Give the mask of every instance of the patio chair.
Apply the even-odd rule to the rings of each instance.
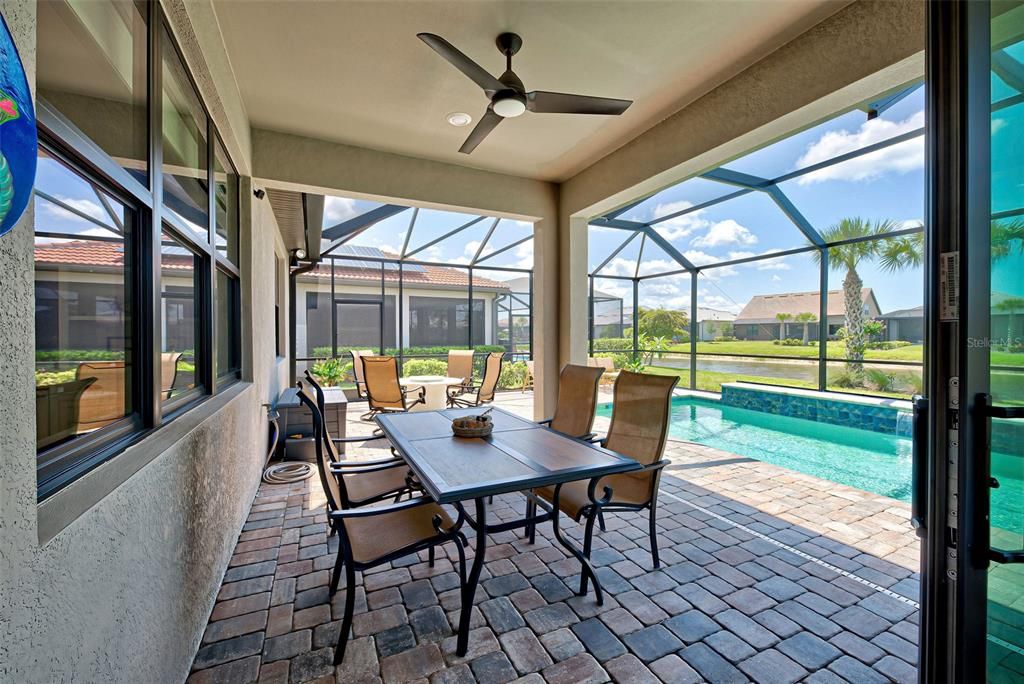
[[[460,530],[463,520],[461,514],[454,522],[445,510],[425,496],[387,505],[347,509],[342,506],[345,484],[336,475],[324,451],[324,444],[330,442],[322,437],[324,421],[315,402],[299,382],[299,398],[312,412],[320,478],[326,496],[327,520],[331,531],[339,534],[339,547],[330,585],[330,596],[337,592],[342,568],[346,575],[345,602],[341,628],[334,654],[335,666],[343,661],[353,620],[356,586],[355,573],[428,549],[432,567],[436,547],[453,541],[458,551],[460,584],[465,585],[465,538]]]
[[[604,368],[566,364],[559,375],[558,397],[553,417],[539,423],[570,436],[588,440],[594,436],[591,431],[595,415],[599,382],[604,372]]]
[[[164,399],[170,398],[172,392],[177,378],[177,365],[182,353],[180,352],[165,352],[161,354],[161,375],[162,395]]]
[[[395,357],[361,355],[367,399],[370,409],[367,415],[372,418],[381,413],[405,412],[417,405],[425,403],[426,388],[411,386],[404,387],[400,384],[397,360]]]
[[[363,356],[371,356],[375,353],[370,350],[350,350],[349,352],[352,358],[353,371],[353,377],[355,381],[357,398],[361,400],[366,400],[367,398],[362,359]],[[366,422],[372,422],[373,412],[367,412],[359,418]]]
[[[525,393],[528,389],[532,390],[534,387],[534,361],[530,360],[525,361],[527,371],[525,375],[521,392]]]
[[[37,449],[43,449],[75,435],[79,420],[80,399],[85,390],[96,381],[94,377],[51,385],[36,386],[36,403]]]
[[[622,371],[615,383],[612,419],[607,436],[599,441],[601,446],[634,459],[643,466],[642,470],[603,477],[596,481],[576,481],[562,487],[559,499],[560,510],[578,522],[586,518],[583,555],[590,558],[594,525],[603,511],[649,511],[649,530],[652,560],[655,570],[660,567],[656,533],[657,494],[662,470],[670,461],[662,459],[670,422],[671,397],[678,380],[678,376],[660,376]],[[554,488],[546,487],[533,492],[550,503],[553,499]],[[585,574],[581,579],[580,593],[586,592],[587,582]],[[603,495],[594,502],[591,495],[601,491]]]
[[[390,499],[398,500],[402,495],[410,493],[413,489],[410,471],[401,458],[393,458],[342,462],[337,447],[338,440],[332,439],[317,398],[315,412],[311,409],[314,425],[318,419],[322,425],[313,431],[324,444],[318,446],[317,455],[327,460],[322,465],[333,473],[338,482],[338,504],[341,509],[356,508]],[[304,403],[309,394],[308,390],[302,388],[300,383],[299,399]],[[354,439],[342,441],[358,441]]]
[[[473,378],[473,372],[474,352],[471,350],[449,350],[448,356],[447,371],[448,377],[462,379],[460,386],[468,386],[472,384]]]
[[[94,379],[93,383],[82,393],[79,400],[77,429],[75,433],[80,434],[95,430],[118,420],[125,415],[126,374],[124,361],[96,361],[80,363],[76,371],[76,380]]]
[[[491,352],[486,359],[483,380],[479,385],[472,385],[449,387],[447,391],[448,406],[453,408],[460,407],[475,407],[493,401],[496,388],[501,372],[504,352]]]

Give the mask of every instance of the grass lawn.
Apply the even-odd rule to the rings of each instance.
[[[789,356],[818,358],[818,346],[789,346],[777,345],[770,341],[754,341],[738,340],[721,342],[697,342],[697,353],[732,354],[751,354],[769,356]],[[883,350],[866,350],[866,359],[913,361],[923,361],[923,345],[911,345],[895,349]],[[830,359],[845,359],[846,350],[844,341],[828,341],[828,355]],[[689,353],[689,344],[670,346],[672,352]],[[1024,364],[1024,355],[1006,355],[1017,357],[1016,364]]]
[[[720,392],[722,383],[741,381],[817,390],[817,383],[791,379],[785,379],[698,370],[697,375],[696,389],[711,392]],[[657,366],[646,366],[644,372],[657,375],[675,375],[680,377],[680,387],[688,388],[689,382],[689,370]],[[909,395],[902,392],[882,392],[868,388],[864,388],[854,392],[849,389],[829,386],[827,389],[840,392],[899,399],[910,399]]]

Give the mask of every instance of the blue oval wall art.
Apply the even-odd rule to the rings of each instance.
[[[35,177],[37,157],[37,133],[33,103],[22,63],[5,20],[0,18],[0,125],[0,237],[9,232],[22,215],[30,200]]]

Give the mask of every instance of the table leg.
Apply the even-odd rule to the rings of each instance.
[[[486,497],[479,497],[475,499],[476,516],[474,528],[476,532],[476,541],[474,547],[474,559],[467,579],[461,590],[461,598],[462,602],[456,652],[458,656],[465,656],[467,652],[470,620],[475,595],[486,553],[487,531],[487,508]]]
[[[581,580],[581,590],[578,595],[586,595],[586,578],[593,582],[596,595],[597,605],[603,605],[603,591],[595,571],[588,558],[575,546],[562,536],[559,525],[560,510],[559,503],[561,484],[555,487],[552,503],[553,508],[552,519],[553,534],[561,545],[573,554],[581,564],[581,571],[583,576]]]

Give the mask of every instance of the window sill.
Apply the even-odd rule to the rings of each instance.
[[[198,427],[215,413],[243,394],[253,384],[244,382],[237,383],[195,405],[166,425],[159,428],[41,502],[37,508],[39,544],[44,545],[128,479]]]

